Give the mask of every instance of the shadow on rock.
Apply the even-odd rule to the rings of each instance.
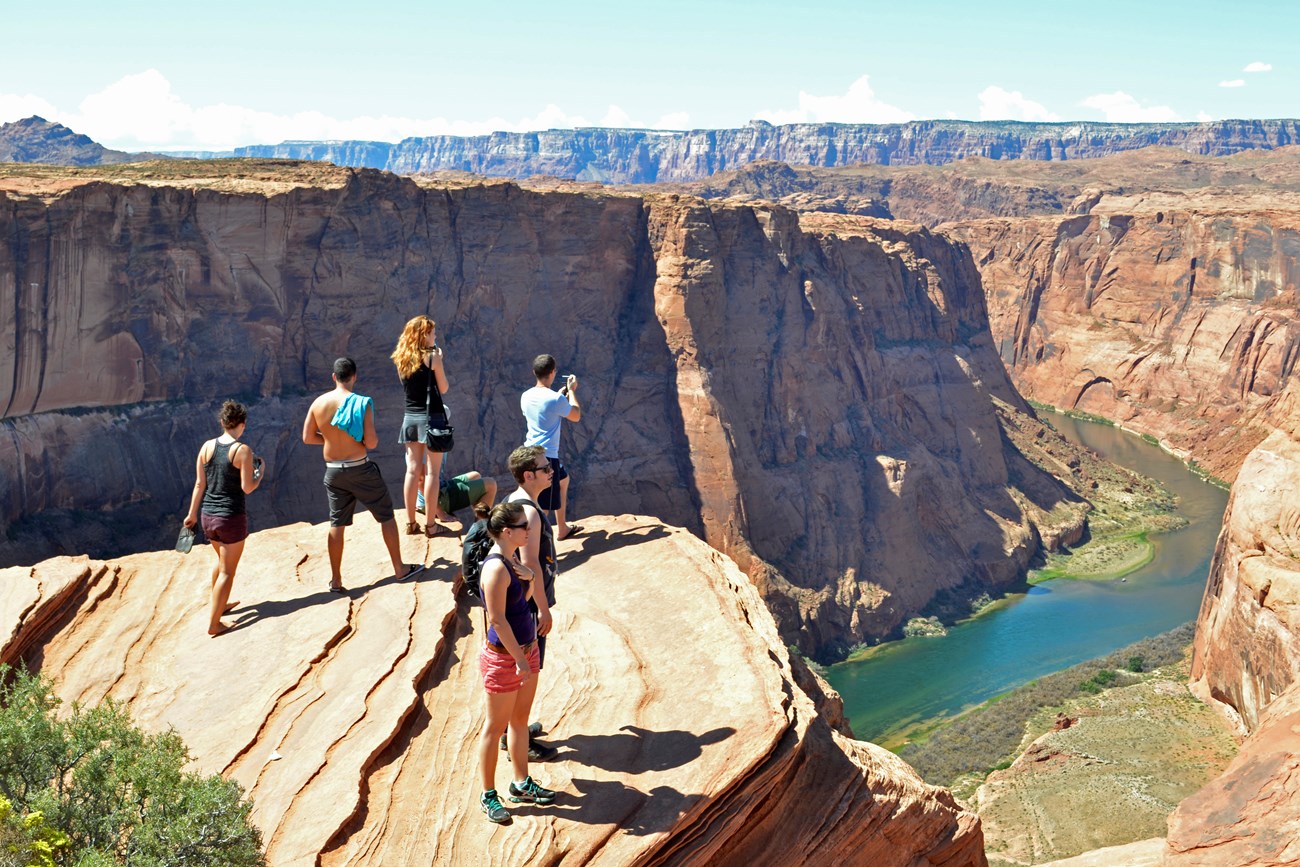
[[[514,816],[547,815],[583,824],[616,826],[620,833],[640,836],[661,833],[672,828],[689,807],[703,796],[697,794],[687,795],[667,786],[659,786],[647,793],[617,781],[576,778],[571,779],[574,792],[558,791],[555,803],[547,807],[508,804],[508,808]]]
[[[647,524],[642,526],[614,532],[599,530],[585,532],[575,540],[581,544],[576,550],[561,551],[558,555],[559,565],[565,570],[573,569],[595,556],[617,550],[628,545],[633,545],[666,537],[669,533],[661,524]]]
[[[679,730],[657,732],[633,726],[623,726],[619,734],[605,735],[573,735],[554,743],[567,747],[559,759],[576,762],[614,772],[635,773],[665,770],[682,766],[700,756],[704,746],[721,742],[735,733],[732,727],[721,727],[701,735]]]

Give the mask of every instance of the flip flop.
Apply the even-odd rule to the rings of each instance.
[[[556,541],[565,541],[578,535],[584,530],[579,524],[569,524],[569,532],[565,535],[561,537],[557,537]]]
[[[328,588],[330,593],[338,594],[342,595],[347,593],[347,588],[340,585],[335,585],[331,584]]]
[[[405,573],[400,576],[398,580],[404,580],[412,577],[427,568],[422,564],[408,564]]]

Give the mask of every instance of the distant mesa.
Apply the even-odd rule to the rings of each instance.
[[[997,121],[925,120],[899,124],[852,124],[830,123],[774,125],[757,119],[740,128],[679,131],[592,127],[464,136],[443,135],[410,137],[396,143],[359,140],[295,141],[239,147],[231,151],[180,151],[169,156],[185,158],[248,157],[322,161],[348,167],[380,169],[400,174],[460,171],[495,177],[522,178],[543,175],[572,180],[628,184],[694,181],[762,159],[803,166],[896,165],[942,165],[971,157],[1005,160],[1063,161],[1093,158],[1153,146],[1173,147],[1196,155],[1217,156],[1300,143],[1300,119],[1274,119],[1155,124],[1082,122],[1044,123]],[[79,165],[121,162],[154,156],[110,151],[62,126],[34,117],[0,127],[0,161]]]

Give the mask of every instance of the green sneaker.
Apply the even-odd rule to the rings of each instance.
[[[511,783],[508,788],[510,800],[515,803],[526,802],[541,805],[548,805],[553,803],[556,797],[556,792],[540,787],[529,775],[521,784]]]
[[[500,801],[496,789],[484,791],[480,798],[480,806],[490,822],[501,824],[508,821],[510,817],[509,812],[505,809]],[[511,788],[513,789],[513,782]]]

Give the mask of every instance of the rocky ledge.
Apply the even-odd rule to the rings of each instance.
[[[414,581],[393,580],[374,524],[364,516],[350,532],[343,564],[348,595],[329,594],[324,526],[292,525],[253,534],[236,581],[235,630],[212,640],[204,631],[212,552],[138,554],[107,562],[72,556],[0,571],[0,654],[9,664],[22,660],[54,677],[61,697],[81,703],[120,700],[147,730],[174,727],[190,746],[197,769],[231,776],[248,790],[273,865],[541,863],[556,864],[785,864],[793,851],[811,863],[890,865],[983,865],[979,821],[889,753],[835,731],[796,682],[797,673],[756,590],[731,562],[688,533],[643,517],[586,520],[587,533],[562,547],[556,630],[535,710],[560,756],[535,770],[561,796],[553,808],[516,808],[512,827],[493,827],[478,813],[475,741],[484,703],[475,661],[481,628],[479,612],[451,592],[460,549],[454,539],[403,538],[405,556],[431,567]]]

